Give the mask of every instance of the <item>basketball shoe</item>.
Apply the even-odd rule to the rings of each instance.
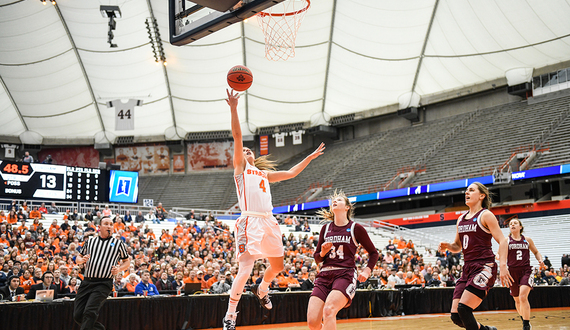
[[[223,320],[223,330],[235,330],[236,328],[236,326],[237,312],[233,315],[226,315]]]
[[[261,305],[261,306],[267,310],[271,310],[272,309],[272,305],[268,292],[265,296],[261,297],[260,294],[259,285],[253,285],[251,288],[251,292],[258,298]]]
[[[523,330],[532,330],[532,325],[528,324],[530,325],[523,325]]]

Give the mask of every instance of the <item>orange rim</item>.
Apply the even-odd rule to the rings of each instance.
[[[306,0],[307,4],[308,5],[304,8],[297,11],[284,13],[273,13],[259,12],[257,15],[264,17],[266,16],[279,17],[293,16],[304,12],[305,11],[310,7],[310,0]]]

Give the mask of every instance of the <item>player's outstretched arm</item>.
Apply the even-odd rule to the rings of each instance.
[[[233,89],[230,91],[226,89],[227,95],[228,97],[226,101],[230,107],[231,115],[231,126],[232,134],[234,141],[234,153],[233,157],[234,175],[240,174],[244,171],[245,167],[245,158],[243,154],[243,144],[241,127],[237,110],[239,95],[236,91],[235,95]]]
[[[318,157],[323,154],[325,148],[325,144],[321,143],[315,151],[309,155],[302,161],[287,171],[281,171],[269,172],[267,173],[269,182],[277,182],[287,180],[295,177],[305,169],[310,162]]]

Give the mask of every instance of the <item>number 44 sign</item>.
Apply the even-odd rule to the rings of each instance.
[[[130,99],[125,104],[119,99],[107,102],[108,108],[115,108],[115,130],[134,130],[134,110],[135,106],[142,106],[142,100]]]

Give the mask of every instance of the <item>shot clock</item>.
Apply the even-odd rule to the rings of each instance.
[[[33,198],[55,200],[84,201],[97,202],[104,202],[108,201],[108,187],[109,176],[107,171],[96,168],[89,168],[68,166],[47,164],[12,162],[8,161],[0,161],[0,197],[19,199],[26,198]]]

